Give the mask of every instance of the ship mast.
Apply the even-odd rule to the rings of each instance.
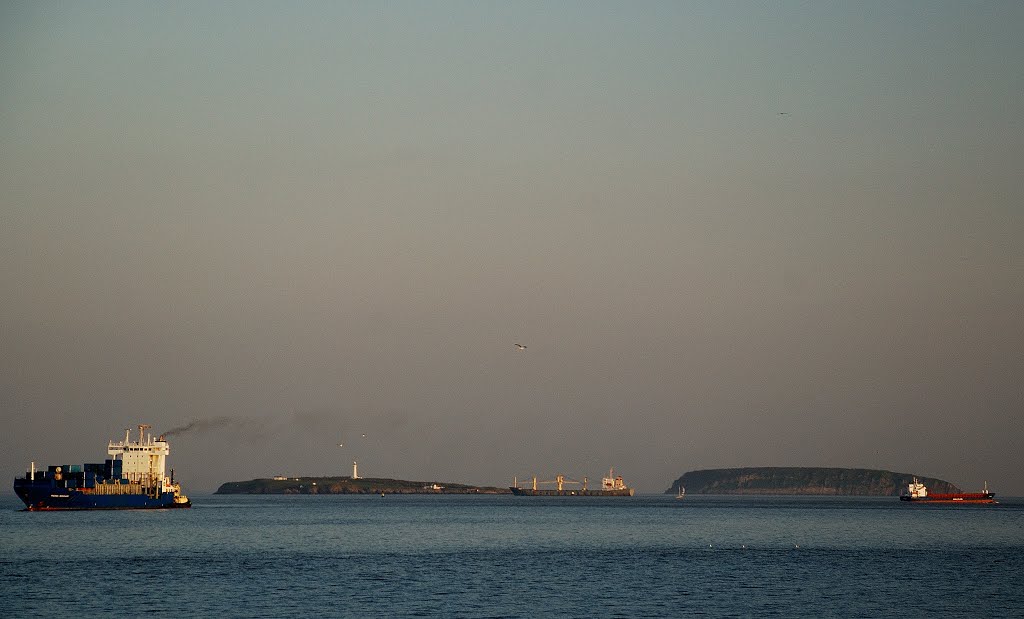
[[[144,442],[144,431],[152,427],[151,425],[147,424],[138,424],[139,432],[139,443],[141,446]]]

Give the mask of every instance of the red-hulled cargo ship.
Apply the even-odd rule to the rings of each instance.
[[[567,478],[563,475],[557,475],[555,480],[543,481],[538,481],[536,476],[532,476],[532,487],[521,487],[517,478],[509,489],[516,496],[626,496],[630,497],[634,496],[634,489],[626,486],[621,475],[616,476],[611,468],[607,477],[602,478],[602,486],[600,490],[588,488],[588,479],[584,477],[581,488],[569,489],[564,486],[568,484],[581,484],[581,482]],[[537,484],[556,484],[557,488],[539,488]]]
[[[900,496],[900,500],[912,502],[949,504],[989,504],[996,503],[994,493],[988,490],[987,481],[982,492],[968,493],[945,493],[929,494],[925,485],[916,478],[908,486],[907,492]]]

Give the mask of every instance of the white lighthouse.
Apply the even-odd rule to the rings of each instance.
[[[356,461],[353,461],[353,464],[352,479],[359,479],[358,470],[358,466]]]

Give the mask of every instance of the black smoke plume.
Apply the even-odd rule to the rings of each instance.
[[[215,417],[215,418],[200,420],[194,420],[182,426],[176,427],[162,433],[161,436],[167,438],[178,435],[213,430],[240,424],[242,421],[231,417]]]

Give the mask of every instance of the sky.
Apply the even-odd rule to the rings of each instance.
[[[939,477],[965,487],[1022,497],[1024,298],[1024,4],[1017,2],[712,2],[180,2],[0,3],[0,468],[10,479],[36,465],[103,461],[106,443],[140,422],[159,433],[194,424],[171,439],[170,463],[188,493],[212,492],[222,482],[278,475],[348,475],[355,459],[361,475],[503,486],[530,475],[598,478],[612,466],[641,492],[661,492],[687,470],[748,466],[867,467]]]

